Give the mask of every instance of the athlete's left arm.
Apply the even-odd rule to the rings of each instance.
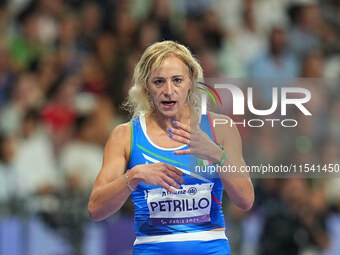
[[[229,169],[233,168],[237,170],[245,169],[246,165],[243,156],[241,138],[236,125],[230,125],[231,119],[222,114],[210,113],[212,123],[219,118],[219,122],[215,121],[215,125],[214,129],[216,137],[216,142],[223,146],[226,156],[225,161],[222,167]],[[248,173],[242,172],[235,173],[231,171],[219,171],[218,173],[222,181],[225,190],[229,197],[236,206],[243,210],[250,210],[254,202],[254,189]],[[223,124],[216,124],[218,123],[225,123]],[[220,153],[219,157],[222,159]]]

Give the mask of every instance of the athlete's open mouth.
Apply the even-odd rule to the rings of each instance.
[[[167,106],[171,106],[177,103],[175,102],[177,101],[161,101],[162,104]]]

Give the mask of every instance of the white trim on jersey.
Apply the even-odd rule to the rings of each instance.
[[[187,233],[173,234],[164,235],[148,236],[137,236],[134,245],[150,243],[174,242],[189,241],[207,241],[219,239],[228,239],[225,234],[224,230],[212,230],[208,231],[203,231]]]
[[[140,125],[141,123],[142,130],[145,136],[151,145],[152,145],[156,148],[160,149],[161,150],[170,151],[175,150],[179,150],[188,145],[184,144],[178,147],[172,148],[167,148],[159,146],[153,143],[153,142],[149,137],[147,133],[146,124],[145,115],[143,114],[139,116],[140,120]]]

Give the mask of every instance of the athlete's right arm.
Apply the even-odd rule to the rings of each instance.
[[[112,132],[105,147],[102,167],[96,180],[93,187],[88,206],[88,210],[90,218],[97,221],[105,219],[119,210],[125,202],[131,193],[131,191],[127,185],[124,173],[130,158],[131,129],[129,122],[116,127]],[[158,185],[163,187],[172,193],[175,191],[170,185],[179,189],[180,185],[173,180],[182,183],[181,171],[174,167],[164,163],[155,163],[157,164],[137,165],[129,170],[128,177],[129,183],[134,189],[141,182],[152,185]]]

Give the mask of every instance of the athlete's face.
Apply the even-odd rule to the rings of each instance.
[[[183,111],[188,108],[188,97],[190,89],[191,83],[187,67],[182,60],[173,56],[165,58],[161,66],[159,67],[152,73],[147,85],[148,92],[157,110],[163,115],[170,117],[175,117],[179,113]]]

